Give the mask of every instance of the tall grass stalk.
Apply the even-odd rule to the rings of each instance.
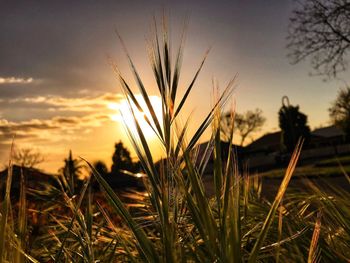
[[[27,228],[27,215],[26,194],[26,189],[25,176],[22,168],[21,170],[21,175],[19,204],[18,215],[18,231],[17,236],[18,244],[18,248],[15,253],[15,263],[19,263],[24,262],[25,256],[26,255],[22,252],[25,251],[26,244]]]
[[[233,90],[234,79],[229,83],[204,120],[190,138],[186,139],[189,135],[187,131],[188,119],[182,129],[179,120],[182,109],[187,100],[207,57],[207,52],[194,75],[183,96],[178,98],[179,82],[183,49],[183,34],[173,64],[166,23],[163,21],[163,31],[159,33],[155,22],[155,37],[149,49],[151,65],[162,102],[162,124],[157,118],[154,108],[150,102],[148,93],[122,39],[120,39],[129,62],[139,90],[148,107],[142,108],[134,93],[116,65],[113,65],[119,79],[134,118],[136,133],[127,128],[130,139],[138,156],[149,181],[148,191],[150,203],[148,213],[154,217],[149,228],[142,228],[136,222],[118,197],[98,173],[94,172],[97,179],[106,193],[107,198],[132,232],[135,238],[135,245],[139,252],[141,259],[151,262],[177,262],[181,261],[220,262],[241,262],[247,259],[249,263],[256,261],[269,231],[274,220],[277,209],[285,192],[299,157],[302,143],[298,144],[292,158],[281,186],[262,226],[254,226],[254,245],[250,251],[242,251],[242,201],[244,205],[244,214],[248,213],[249,193],[248,188],[244,190],[244,199],[241,190],[246,183],[242,184],[242,177],[238,168],[232,144],[229,145],[228,157],[225,161],[221,155],[220,122],[221,110],[231,95]],[[147,123],[151,126],[164,148],[165,158],[156,166],[150,150],[150,145],[140,126],[135,114],[133,104],[139,111],[144,112]],[[209,157],[213,155],[214,202],[208,198],[202,178]],[[195,148],[204,131],[213,124],[212,138],[204,154],[196,158]],[[233,135],[232,126],[231,139]]]
[[[12,143],[9,160],[7,177],[6,181],[5,196],[2,202],[1,207],[0,231],[0,263],[5,262],[6,256],[5,245],[6,247],[6,241],[8,241],[7,231],[8,227],[8,220],[9,210],[11,206],[10,197],[11,186],[12,180],[12,165],[13,143]]]

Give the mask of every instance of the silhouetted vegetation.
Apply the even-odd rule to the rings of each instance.
[[[95,170],[100,174],[105,177],[108,173],[108,169],[106,164],[102,161],[100,160],[95,162],[94,161],[93,167],[94,165]]]
[[[305,141],[305,145],[307,145],[309,141],[310,137],[310,129],[307,123],[307,116],[299,111],[299,106],[294,106],[290,105],[287,97],[283,97],[282,102],[283,105],[279,111],[279,125],[282,131],[282,144],[288,152],[292,152],[297,144],[298,140],[302,137]]]
[[[127,148],[125,148],[123,144],[120,140],[119,142],[115,144],[115,149],[112,158],[112,162],[111,173],[115,175],[118,175],[123,173],[123,171],[136,172],[139,170],[139,166],[137,162],[135,163],[133,162],[129,152]]]
[[[75,194],[80,191],[82,184],[82,182],[83,170],[85,166],[83,165],[81,160],[74,158],[73,157],[72,151],[70,149],[68,157],[64,160],[64,165],[59,171],[62,176],[62,178],[64,181],[64,187],[67,187],[68,192],[73,196]]]
[[[290,51],[289,55],[293,63],[296,63],[310,57],[312,67],[317,73],[325,75],[329,77],[334,77],[340,72],[346,70],[347,66],[347,54],[350,49],[350,5],[349,1],[339,0],[307,0],[297,2],[298,6],[294,11],[290,19],[289,36],[288,38],[289,42],[288,47]]]
[[[329,110],[330,116],[334,124],[340,127],[345,132],[347,141],[350,141],[350,88],[346,86],[346,88],[340,90],[337,97]]]
[[[41,153],[30,148],[17,148],[14,150],[13,157],[13,162],[18,165],[22,167],[30,168],[34,168],[38,166],[40,163],[44,162],[44,158]]]
[[[230,138],[230,132],[233,126],[235,132],[240,138],[239,146],[243,146],[248,137],[261,129],[264,124],[266,120],[263,116],[261,108],[254,111],[249,110],[242,114],[235,112],[234,113],[230,112],[225,113],[221,118],[220,124],[221,126],[221,137],[224,141],[228,142]]]

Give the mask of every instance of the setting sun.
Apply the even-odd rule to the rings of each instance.
[[[145,136],[148,140],[153,139],[157,136],[156,135],[152,128],[147,122],[145,118],[147,116],[148,119],[151,120],[151,115],[148,110],[145,102],[141,95],[137,95],[135,96],[143,111],[140,111],[133,102],[124,99],[117,103],[112,103],[108,104],[108,108],[117,112],[110,117],[114,121],[123,123],[126,128],[130,130],[132,134],[137,134],[137,131],[134,119],[135,116],[136,121],[138,122]],[[162,122],[162,106],[160,97],[156,96],[149,96],[149,98],[160,123]],[[132,110],[134,113],[133,117]]]

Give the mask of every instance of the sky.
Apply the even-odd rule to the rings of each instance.
[[[135,0],[121,1],[11,1],[1,0],[0,13],[0,163],[7,164],[12,138],[16,134],[15,143],[18,148],[31,148],[41,152],[46,160],[39,167],[51,172],[56,172],[71,148],[73,155],[83,157],[92,162],[103,159],[110,166],[114,144],[121,139],[128,148],[131,148],[115,106],[124,103],[119,83],[109,63],[109,58],[115,62],[128,80],[135,86],[125,54],[115,33],[116,29],[122,37],[150,94],[158,95],[147,57],[147,40],[152,38],[153,15],[160,19],[164,11],[168,15],[172,42],[175,48],[178,43],[184,19],[190,21],[187,31],[181,85],[185,90],[208,47],[210,52],[197,83],[189,98],[189,103],[185,109],[185,114],[193,113],[192,129],[196,128],[209,111],[212,104],[212,80],[216,79],[222,88],[237,74],[233,99],[237,113],[260,108],[267,120],[263,128],[251,140],[266,133],[278,130],[278,114],[282,96],[287,95],[293,105],[298,104],[301,111],[307,114],[311,128],[329,125],[328,110],[338,91],[350,79],[343,76],[339,79],[325,81],[320,76],[310,76],[311,68],[308,61],[292,66],[287,57],[287,41],[289,17],[296,5],[295,1],[266,0],[196,1]],[[160,150],[154,145],[154,151]]]

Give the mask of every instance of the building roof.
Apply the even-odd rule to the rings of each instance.
[[[325,138],[329,138],[341,136],[344,136],[345,134],[341,129],[334,125],[332,125],[330,126],[316,129],[310,134],[317,136],[323,137]]]
[[[247,150],[251,152],[251,151],[268,150],[277,150],[280,148],[281,136],[281,131],[277,131],[279,132],[269,133],[268,133],[257,139],[247,146]]]

